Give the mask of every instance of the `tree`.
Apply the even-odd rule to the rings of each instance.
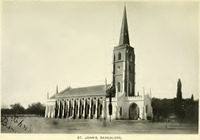
[[[10,105],[11,109],[12,110],[10,110],[12,114],[24,114],[25,113],[25,109],[20,103],[17,103]]]
[[[44,105],[39,102],[35,103],[30,104],[32,105],[28,105],[28,108],[26,110],[27,114],[33,114],[44,115],[45,113],[45,105]]]

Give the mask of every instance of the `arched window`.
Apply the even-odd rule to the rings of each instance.
[[[128,85],[129,95],[132,93],[132,85],[130,81]]]
[[[121,92],[121,85],[119,81],[117,84],[118,93],[119,92]]]
[[[121,60],[121,53],[119,53],[118,56],[118,60]]]

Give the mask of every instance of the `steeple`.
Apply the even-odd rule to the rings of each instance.
[[[121,45],[125,45],[126,44],[130,45],[129,42],[129,38],[128,27],[127,18],[126,9],[126,5],[124,5],[124,10],[122,22],[121,30],[120,34],[119,47]]]

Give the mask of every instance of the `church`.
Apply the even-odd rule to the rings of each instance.
[[[134,48],[130,46],[129,38],[128,25],[127,19],[126,6],[124,6],[124,10],[121,29],[119,42],[118,46],[114,47],[113,52],[113,59],[112,68],[113,66],[112,75],[112,81],[109,85],[106,81],[102,85],[98,85],[86,87],[76,88],[67,87],[67,88],[59,92],[57,87],[56,93],[51,97],[47,96],[47,100],[45,114],[45,118],[58,118],[89,119],[110,119],[112,120],[117,119],[146,120],[152,118],[153,116],[151,104],[151,98],[149,94],[144,93],[141,95],[135,93],[135,53]]]

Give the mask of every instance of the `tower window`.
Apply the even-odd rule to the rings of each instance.
[[[121,92],[121,85],[119,81],[117,84],[118,93],[119,92]]]
[[[129,95],[132,93],[132,85],[130,81],[128,85]]]
[[[121,53],[119,53],[118,56],[118,60],[121,60]]]
[[[131,63],[133,58],[131,54],[130,56],[130,61]]]

